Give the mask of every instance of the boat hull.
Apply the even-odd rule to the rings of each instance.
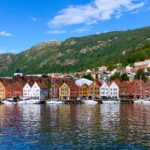
[[[92,100],[84,100],[85,105],[86,104],[88,104],[92,105],[93,104],[97,104],[99,102]]]
[[[41,100],[34,100],[30,99],[32,100],[27,100],[19,101],[18,104],[41,104]]]
[[[6,105],[16,105],[18,103],[16,102],[12,102],[5,100],[1,102]]]
[[[64,102],[62,101],[56,101],[52,100],[50,101],[46,101],[46,104],[64,104]]]

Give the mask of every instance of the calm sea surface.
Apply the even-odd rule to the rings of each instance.
[[[0,105],[0,150],[33,150],[60,149],[69,150],[73,149],[77,150],[84,149],[82,150],[91,149],[103,149],[109,150],[114,149],[134,149],[141,150],[150,149],[150,105],[130,105],[126,104],[122,105],[117,104],[87,105],[86,104],[80,105],[67,105],[32,105],[12,106]]]

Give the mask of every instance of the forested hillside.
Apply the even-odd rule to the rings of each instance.
[[[26,74],[56,72],[71,72],[80,71],[84,70],[88,68],[95,68],[101,65],[110,65],[118,63],[122,63],[124,65],[128,64],[132,64],[136,61],[143,60],[150,57],[150,27],[146,27],[141,29],[122,31],[119,31],[99,34],[82,37],[69,38],[63,42],[56,41],[52,42],[42,43],[32,47],[32,48],[21,53],[16,55],[0,55],[0,76],[8,75],[12,75],[18,67],[23,71],[22,72]]]

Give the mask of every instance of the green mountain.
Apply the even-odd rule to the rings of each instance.
[[[70,38],[62,42],[57,41],[41,43],[21,53],[14,55],[10,54],[0,55],[0,76],[9,75],[13,74],[17,68],[21,69],[23,73],[28,74],[38,73],[59,72],[71,72],[80,71],[84,70],[88,68],[95,68],[101,65],[107,65],[111,66],[117,63],[121,63],[124,65],[128,64],[132,64],[136,61],[145,59],[150,58],[150,27],[147,27],[134,30],[120,31],[91,35],[84,37],[76,37]]]

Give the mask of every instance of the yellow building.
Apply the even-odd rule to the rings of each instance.
[[[83,86],[79,86],[79,97],[88,97],[89,95],[89,86],[86,84],[81,85]]]
[[[0,100],[2,100],[6,98],[5,89],[5,87],[1,81],[0,84]]]
[[[59,88],[59,99],[64,99],[69,100],[70,99],[70,95],[71,91],[70,92],[70,87],[64,82]]]
[[[97,81],[93,81],[93,82],[89,87],[89,96],[93,98],[98,97],[100,97],[100,83]]]

